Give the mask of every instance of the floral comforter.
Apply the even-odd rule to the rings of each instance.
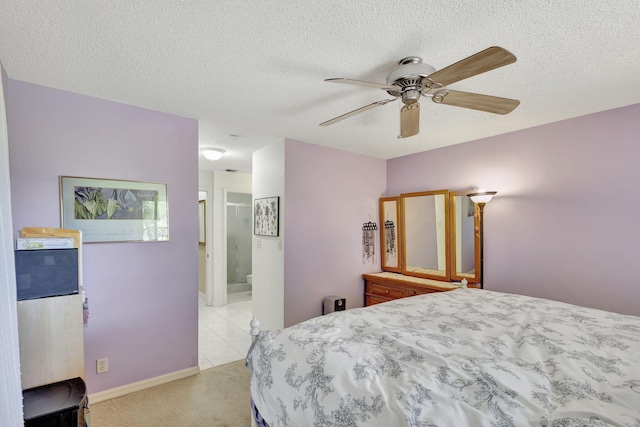
[[[575,306],[548,300],[475,289],[459,290],[412,297],[360,309],[353,309],[312,319],[279,331],[263,332],[249,351],[247,365],[251,371],[251,395],[257,409],[269,426],[415,426],[640,426],[640,318]]]

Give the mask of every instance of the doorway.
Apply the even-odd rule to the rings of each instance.
[[[252,194],[229,192],[227,195],[227,265],[227,295],[229,300],[230,294],[239,293],[241,292],[250,295],[252,284],[252,212],[251,208]]]

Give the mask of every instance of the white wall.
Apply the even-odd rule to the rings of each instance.
[[[206,224],[205,239],[206,239],[205,254],[205,272],[206,304],[210,306],[213,305],[214,296],[213,277],[213,237],[214,235],[212,226],[213,222],[213,172],[199,171],[198,180],[199,196],[199,200],[205,200],[206,204],[205,220]]]
[[[280,233],[279,237],[263,237],[253,236],[252,277],[253,286],[252,290],[254,315],[261,321],[261,329],[281,329],[284,325],[284,255],[283,246],[285,238],[283,224],[285,224],[284,176],[285,166],[285,141],[279,141],[253,153],[252,165],[253,169],[253,199],[268,197],[280,197],[279,225]]]
[[[0,83],[0,249],[0,326],[0,399],[0,418],[3,426],[21,426],[23,421],[18,334],[16,306],[16,291],[11,206],[7,131],[4,96],[4,88],[5,74],[4,70],[0,64],[0,72],[2,76]]]

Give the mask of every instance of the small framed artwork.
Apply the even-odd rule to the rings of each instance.
[[[200,200],[199,203],[199,245],[206,245],[206,200]]]
[[[60,176],[61,220],[62,228],[82,231],[83,243],[99,242],[156,242],[169,240],[169,218],[167,192],[167,185],[161,183]]]
[[[254,199],[254,234],[261,236],[279,236],[279,197],[267,197],[269,198]]]

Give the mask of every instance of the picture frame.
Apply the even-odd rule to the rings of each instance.
[[[112,242],[156,242],[169,240],[169,208],[167,194],[167,185],[163,183],[65,176],[59,176],[61,223],[62,228],[81,230],[84,243]]]
[[[267,198],[254,199],[254,234],[260,236],[270,236],[274,237],[279,236],[279,197],[267,197]]]
[[[199,203],[199,245],[205,246],[206,244],[206,200],[200,200]]]

